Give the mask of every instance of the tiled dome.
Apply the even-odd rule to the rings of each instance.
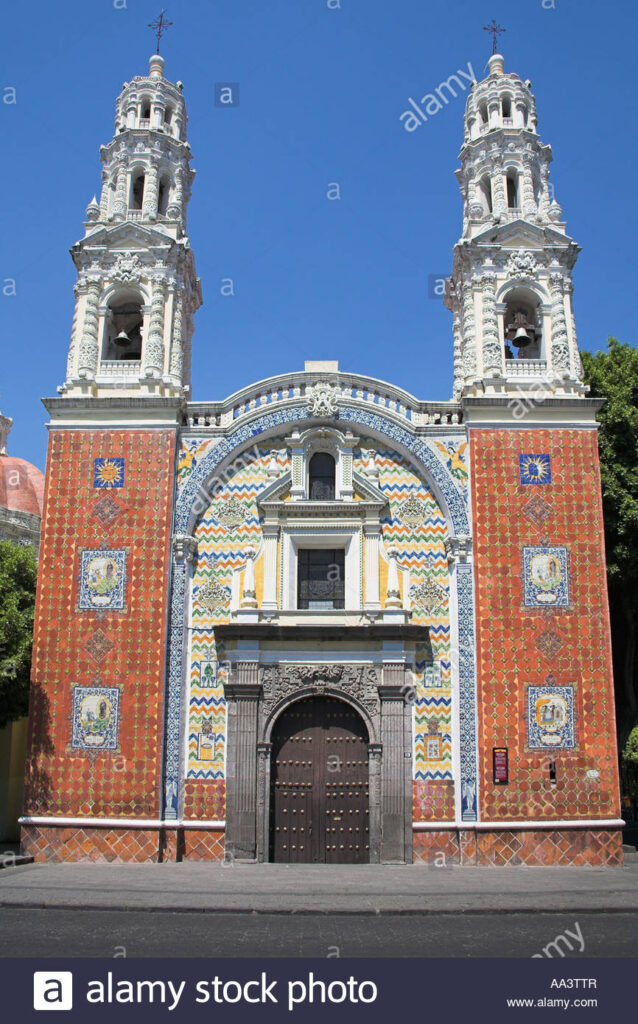
[[[41,471],[25,460],[7,455],[0,455],[0,506],[10,510],[28,513],[41,517],[42,513],[44,492],[44,477]]]
[[[44,477],[41,471],[23,459],[7,455],[7,439],[13,421],[0,412],[0,507],[12,511],[27,513],[42,517],[44,490]]]

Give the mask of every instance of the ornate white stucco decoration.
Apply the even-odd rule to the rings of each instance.
[[[215,517],[228,531],[245,522],[247,517],[245,508],[236,498],[232,497],[218,504],[215,510]]]
[[[307,400],[308,408],[311,416],[316,417],[332,417],[336,415],[337,411],[337,405],[340,392],[339,388],[326,382],[320,382],[308,389]]]
[[[230,596],[228,590],[220,584],[218,580],[213,577],[201,586],[198,591],[197,600],[200,607],[205,611],[212,613],[218,608],[228,604]]]
[[[262,682],[264,690],[263,709],[266,715],[282,700],[302,688],[308,688],[315,692],[320,693],[327,688],[340,690],[351,695],[371,713],[377,713],[379,708],[379,697],[378,693],[379,677],[377,670],[371,665],[344,665],[280,664],[266,667],[262,670]]]
[[[137,254],[133,254],[119,253],[115,261],[112,272],[113,279],[123,282],[133,282],[138,280],[141,272],[142,264]]]
[[[426,580],[412,588],[412,598],[415,606],[431,613],[439,609],[443,603],[445,597],[445,593],[442,587],[430,580]]]
[[[408,498],[399,506],[398,513],[398,518],[403,522],[409,525],[418,525],[422,523],[426,520],[428,512],[426,504],[420,499],[413,495]]]
[[[520,250],[511,253],[507,262],[506,270],[508,277],[516,279],[530,278],[534,276],[538,268],[537,262],[533,253],[525,250]]]

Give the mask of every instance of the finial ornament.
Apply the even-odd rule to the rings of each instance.
[[[148,25],[155,33],[157,40],[157,46],[156,53],[160,54],[160,43],[163,35],[173,24],[172,22],[165,18],[166,10],[162,9],[156,20]]]
[[[498,36],[506,32],[507,30],[498,25],[495,19],[492,19],[492,22],[487,26],[483,27],[483,30],[491,34],[493,38],[493,46],[492,53],[493,55],[497,53],[497,48]]]

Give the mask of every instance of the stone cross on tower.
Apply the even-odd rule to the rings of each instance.
[[[484,27],[483,30],[491,34],[493,38],[493,46],[492,53],[496,55],[497,51],[498,36],[506,32],[506,29],[500,27],[493,18],[492,21],[489,25]]]
[[[160,46],[162,35],[174,24],[165,18],[166,10],[162,9],[157,19],[153,22],[148,24],[148,27],[154,31],[157,41],[157,46],[156,53],[160,54]]]

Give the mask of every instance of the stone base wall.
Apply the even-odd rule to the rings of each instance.
[[[620,867],[623,862],[621,830],[557,829],[519,830],[511,828],[488,831],[461,830],[423,831],[415,832],[413,836],[414,861],[436,867],[455,866],[597,866]]]
[[[173,829],[164,828],[146,829],[106,827],[61,827],[28,825],[21,829],[22,851],[40,862],[88,861],[99,862],[155,862],[194,860],[224,860],[224,831],[212,830],[181,828]]]

